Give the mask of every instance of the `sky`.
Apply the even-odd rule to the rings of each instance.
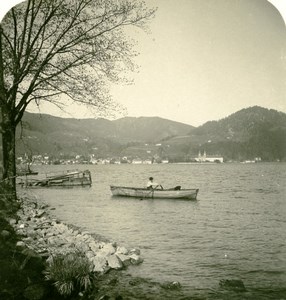
[[[137,117],[142,116],[156,116],[196,126],[201,125],[208,121],[222,119],[244,108],[257,105],[286,113],[286,0],[149,0],[145,0],[146,4],[151,7],[158,7],[155,18],[149,23],[150,34],[137,30],[130,30],[130,36],[138,41],[136,50],[140,53],[135,61],[139,66],[139,72],[132,74],[134,81],[133,85],[115,85],[111,87],[111,94],[114,100],[126,107],[129,116]],[[40,113],[47,113],[63,117],[85,118],[94,117],[89,108],[69,105],[64,113],[55,107],[42,106]],[[1,20],[5,11],[21,0],[10,0],[0,4]],[[30,111],[39,111],[30,106]]]

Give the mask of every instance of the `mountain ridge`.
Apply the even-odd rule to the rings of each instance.
[[[19,125],[18,132],[17,151],[18,155],[28,152],[36,154],[46,153],[50,156],[72,156],[79,154],[87,156],[92,154],[97,157],[118,156],[146,157],[159,156],[175,161],[189,161],[200,151],[205,151],[209,154],[219,154],[227,160],[241,160],[256,157],[261,157],[266,161],[285,160],[286,144],[286,114],[278,111],[257,106],[245,108],[217,121],[209,121],[198,127],[158,117],[124,117],[113,121],[102,118],[96,119],[81,119],[56,117],[46,114],[40,114],[26,113],[23,118],[22,129]]]

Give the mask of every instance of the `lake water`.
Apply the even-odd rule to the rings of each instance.
[[[277,163],[238,164],[201,164],[115,165],[75,166],[82,170],[88,168],[92,174],[93,184],[91,188],[57,189],[46,189],[30,190],[29,193],[43,200],[57,209],[52,213],[59,219],[105,237],[129,248],[139,247],[144,261],[142,265],[130,268],[128,271],[134,275],[152,279],[159,282],[172,281],[180,281],[186,294],[195,290],[205,292],[218,289],[220,279],[241,279],[249,291],[263,291],[267,294],[278,292],[280,299],[286,284],[286,163]],[[141,199],[111,197],[109,184],[128,186],[145,186],[149,176],[153,176],[155,180],[165,187],[180,185],[184,188],[199,188],[198,201]],[[37,168],[41,173],[66,169],[71,169],[71,166],[40,166]]]

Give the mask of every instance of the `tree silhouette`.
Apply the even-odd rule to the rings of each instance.
[[[45,100],[61,107],[65,102],[60,98],[64,95],[73,101],[94,106],[100,112],[109,111],[116,107],[108,92],[108,83],[123,80],[120,76],[123,70],[133,69],[132,59],[136,54],[133,50],[133,44],[124,32],[126,27],[135,26],[143,29],[147,22],[154,15],[155,9],[147,9],[143,1],[128,0],[28,0],[12,8],[4,18],[0,26],[0,85],[1,125],[3,156],[3,177],[11,189],[15,192],[15,134],[16,126],[21,120],[28,105],[33,102],[38,105]]]

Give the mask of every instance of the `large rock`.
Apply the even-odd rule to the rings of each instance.
[[[130,256],[124,254],[118,253],[116,252],[115,254],[122,262],[125,267],[129,266],[131,264],[131,260]]]
[[[110,255],[114,254],[116,250],[113,245],[112,243],[108,243],[104,245],[100,250],[102,252],[106,254],[106,255]]]
[[[47,243],[54,246],[61,247],[65,245],[66,245],[66,241],[65,240],[60,237],[62,236],[57,235],[59,236],[54,236],[50,237],[47,239]]]
[[[182,289],[181,288],[181,284],[179,282],[175,281],[171,282],[168,282],[161,284],[161,287],[165,289],[176,290]]]
[[[89,247],[86,243],[82,242],[77,243],[75,244],[75,248],[85,253],[89,251],[90,248]]]
[[[11,218],[10,220],[9,218],[9,223],[12,227],[13,226],[17,223],[16,219]]]
[[[48,231],[46,231],[45,237],[48,238],[56,235],[55,234],[55,233],[50,230]]]
[[[16,247],[18,248],[22,248],[22,249],[26,246],[24,242],[23,241],[19,241],[16,243]]]
[[[109,267],[113,269],[121,269],[123,268],[123,264],[121,260],[115,255],[109,255],[107,258],[107,262]]]
[[[131,264],[136,265],[137,265],[143,262],[143,260],[140,256],[136,254],[132,254],[131,256],[130,254]]]
[[[93,240],[90,244],[89,242],[89,246],[91,250],[95,253],[99,251],[100,247],[100,244],[94,241]]]
[[[239,292],[243,292],[247,290],[246,289],[242,280],[232,279],[221,279],[219,283],[220,287],[224,288],[225,289]]]
[[[85,251],[85,256],[90,260],[92,260],[93,257],[95,257],[95,255],[93,251],[87,251],[86,253]]]
[[[47,213],[43,210],[35,210],[33,216],[34,217],[36,218],[40,218],[45,214]]]
[[[62,233],[68,230],[68,229],[67,225],[60,223],[58,224],[57,222],[54,226],[54,228],[55,232],[60,233]]]
[[[118,248],[117,246],[116,253],[121,254],[127,255],[128,253],[128,252],[127,248],[123,247],[124,246],[119,246]]]
[[[140,253],[140,249],[136,248],[132,249],[129,251],[129,253],[130,255],[135,254],[139,256],[141,252]]]
[[[105,269],[107,265],[107,262],[105,257],[97,256],[96,256],[92,258],[92,262],[94,267],[93,266],[93,271],[96,272],[104,272]]]

